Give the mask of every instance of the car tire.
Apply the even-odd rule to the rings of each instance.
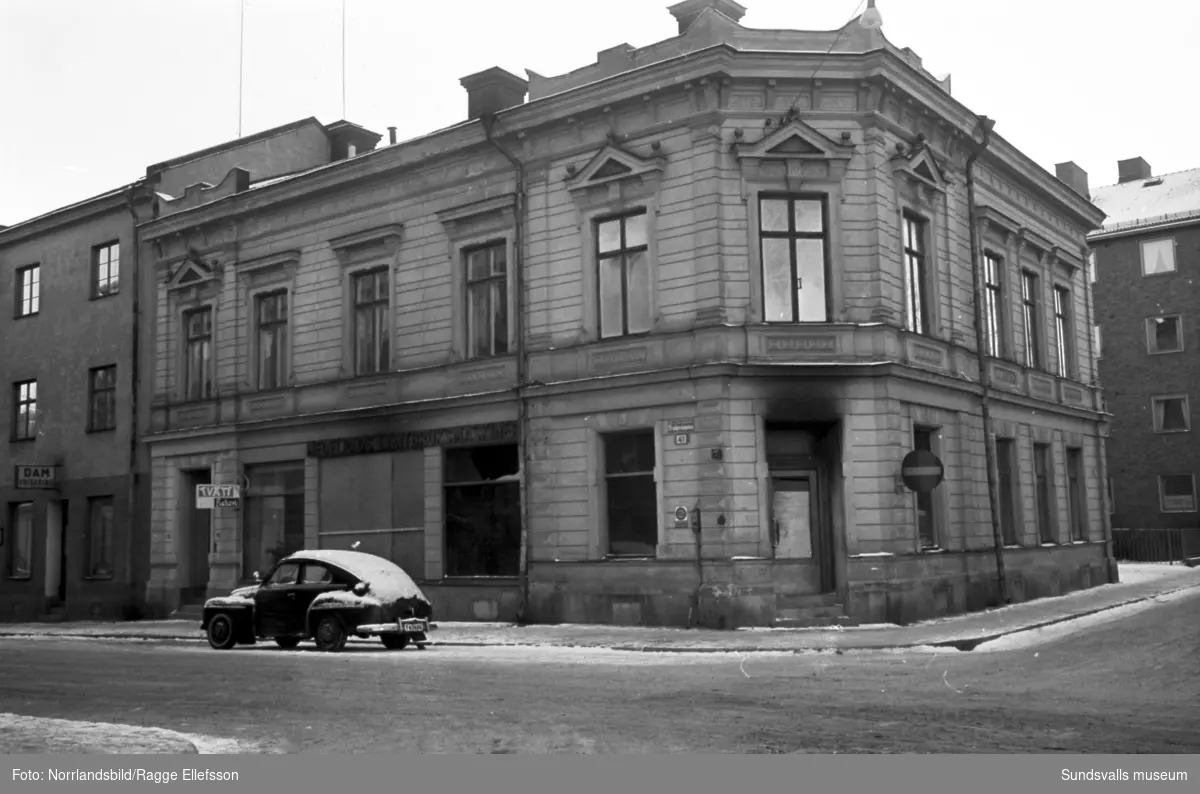
[[[212,648],[218,650],[227,650],[233,648],[236,643],[236,636],[233,619],[228,613],[221,612],[214,615],[210,618],[207,629],[207,639]]]
[[[325,652],[339,652],[344,648],[347,641],[347,636],[341,622],[336,616],[329,615],[321,618],[318,622],[314,636],[318,649]]]
[[[300,641],[300,638],[290,637],[279,637],[274,640],[278,647],[285,649],[293,649],[297,647]]]
[[[409,636],[405,634],[383,634],[380,638],[386,649],[393,650],[402,650],[408,646],[409,642]]]

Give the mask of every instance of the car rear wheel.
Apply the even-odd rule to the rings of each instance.
[[[300,641],[300,638],[290,637],[279,637],[274,640],[279,647],[283,649],[292,649],[297,647]]]
[[[347,641],[347,637],[341,622],[337,617],[330,615],[321,618],[316,628],[315,639],[318,649],[325,652],[337,652],[343,649]]]
[[[235,646],[235,635],[233,621],[230,615],[226,613],[218,613],[210,618],[207,630],[207,637],[211,647],[218,650],[228,650]]]
[[[409,643],[409,637],[405,634],[382,634],[381,640],[386,649],[393,650],[403,650]]]

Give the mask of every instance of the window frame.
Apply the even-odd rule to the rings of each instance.
[[[1034,510],[1037,533],[1038,545],[1060,545],[1058,533],[1058,499],[1055,478],[1055,452],[1053,443],[1034,440],[1032,446],[1031,474],[1033,478],[1034,495]],[[1037,466],[1040,452],[1045,454],[1045,472],[1044,479],[1046,491],[1046,521],[1044,525],[1041,511],[1039,478]]]
[[[834,300],[830,230],[831,214],[829,193],[807,191],[790,193],[784,192],[760,191],[756,197],[756,216],[758,267],[757,278],[760,284],[758,308],[765,325],[793,325],[830,323],[834,315]],[[800,319],[800,300],[795,284],[800,277],[795,242],[801,240],[820,240],[822,247],[822,268],[824,316],[821,320]],[[767,318],[767,280],[764,245],[764,241],[770,239],[783,239],[792,243],[788,246],[790,277],[791,319],[775,320]],[[795,202],[819,202],[821,209],[821,230],[817,232],[800,232],[795,229]],[[785,201],[787,206],[788,229],[783,232],[763,229],[763,203],[768,201]]]
[[[913,492],[912,515],[914,523],[916,545],[918,552],[938,552],[946,549],[947,531],[945,492],[940,487],[926,494]],[[918,449],[918,434],[929,434],[929,450],[943,460],[944,430],[942,426],[913,421],[911,429],[911,449]],[[921,502],[924,497],[929,499],[930,528],[932,536],[930,544],[926,544],[921,534],[920,517]]]
[[[393,352],[392,325],[392,304],[395,287],[391,265],[376,264],[359,268],[348,273],[350,285],[350,339],[351,373],[353,377],[372,377],[388,374],[392,369]],[[360,368],[359,330],[362,314],[366,310],[383,313],[381,318],[372,314],[379,336],[373,341],[376,347],[372,369]],[[368,302],[359,303],[359,286],[361,280],[369,277],[377,279],[382,274],[386,279],[386,294],[382,297],[377,296]],[[379,288],[376,280],[375,289]]]
[[[932,254],[930,242],[932,226],[931,218],[905,207],[901,213],[901,249],[903,269],[904,312],[903,326],[906,331],[926,336],[934,336],[935,316],[933,309],[935,276],[931,273]],[[914,224],[919,231],[919,248],[911,248],[912,237],[911,232]],[[920,301],[920,329],[914,316],[913,300]],[[913,287],[914,258],[920,283]]]
[[[292,290],[286,286],[274,285],[255,290],[250,293],[253,310],[253,353],[254,383],[257,391],[269,391],[287,388],[290,384],[291,373],[292,331]],[[276,343],[277,358],[275,366],[275,383],[266,386],[264,380],[264,349],[261,338],[265,329],[276,335]],[[264,325],[262,317],[265,302],[283,298],[284,304],[281,314]]]
[[[648,426],[604,430],[597,434],[599,457],[598,461],[599,509],[601,532],[599,552],[601,558],[607,560],[624,560],[655,559],[659,557],[662,540],[662,521],[661,466],[662,454],[659,429],[655,423]],[[654,493],[655,535],[651,554],[619,554],[612,551],[609,481],[613,479],[629,479],[648,476],[652,481]],[[643,435],[649,437],[654,451],[654,461],[650,471],[624,472],[609,474],[607,468],[609,451],[608,442],[610,438],[623,435]]]
[[[1108,512],[1110,515],[1115,513],[1115,500],[1113,478],[1110,476],[1105,478],[1106,480],[1106,493],[1108,501]]]
[[[441,548],[443,567],[442,579],[455,580],[502,579],[511,579],[520,575],[520,524],[521,520],[520,505],[523,498],[520,477],[519,445],[511,442],[445,447],[441,449],[441,482],[440,487],[443,510],[441,533]],[[478,487],[507,487],[515,489],[516,521],[516,548],[517,558],[516,567],[512,572],[495,574],[450,572],[451,556],[450,503],[449,492],[454,489]],[[517,468],[516,472],[493,479],[465,480],[451,479],[449,457],[456,452],[471,451],[485,447],[513,447]]]
[[[39,436],[38,403],[40,397],[38,378],[16,381],[12,383],[11,399],[10,442],[26,442],[35,441]],[[32,385],[32,397],[22,397],[22,388]],[[23,424],[21,418],[21,412],[24,407],[25,417]]]
[[[22,319],[39,316],[40,312],[41,285],[40,262],[18,267],[14,273],[14,319]],[[34,276],[31,280],[32,286],[30,297],[25,297],[27,277],[30,273]],[[27,303],[30,307],[28,311],[24,310]]]
[[[1197,512],[1197,506],[1195,474],[1190,472],[1186,473],[1182,473],[1159,474],[1157,478],[1160,513],[1193,513]],[[1191,507],[1184,509],[1168,509],[1166,505],[1165,481],[1164,477],[1186,477],[1190,478],[1191,486]]]
[[[1173,236],[1140,240],[1138,245],[1141,273],[1143,278],[1174,275],[1178,272],[1177,239]],[[1146,272],[1146,249],[1148,245],[1165,242],[1170,243],[1171,266],[1169,270],[1152,273]]]
[[[185,402],[196,402],[210,400],[216,398],[215,367],[215,355],[216,307],[211,302],[185,307],[180,313],[181,323],[180,344],[180,360],[181,366],[180,391],[181,399]],[[204,381],[207,387],[200,396],[193,396],[193,373],[191,363],[192,343],[207,338],[208,348],[203,369]],[[192,316],[205,314],[209,317],[207,335],[192,337],[189,328]]]
[[[1146,347],[1147,355],[1166,355],[1185,352],[1185,338],[1181,313],[1160,315],[1145,318],[1144,323],[1146,339]],[[1157,349],[1157,334],[1154,327],[1155,323],[1173,319],[1175,323],[1175,335],[1178,345],[1177,349]]]
[[[1080,543],[1089,541],[1088,494],[1084,453],[1083,447],[1067,446],[1065,450],[1065,458],[1064,462],[1067,496],[1068,523],[1072,542]]]
[[[27,581],[32,579],[34,568],[34,540],[37,517],[36,503],[32,500],[24,500],[9,503],[6,517],[7,527],[4,554],[4,570],[6,580]],[[19,513],[24,506],[29,509],[29,522],[23,537],[27,538],[25,553],[27,570],[23,573],[16,573],[14,565],[16,555],[19,549],[21,537],[19,519]]]
[[[117,377],[118,369],[116,364],[110,364],[89,368],[88,373],[88,409],[87,432],[92,433],[115,431],[118,423],[116,394],[117,390]],[[110,403],[109,412],[109,423],[101,425],[97,420],[97,397],[101,395],[109,395]],[[111,384],[97,389],[97,377],[102,373],[111,373]]]
[[[1004,283],[1003,274],[1005,266],[1005,259],[992,251],[985,249],[983,258],[984,264],[985,316],[985,343],[988,355],[994,358],[1003,358],[1005,354],[1005,333],[1003,293]]]
[[[465,330],[464,347],[467,359],[484,359],[510,355],[513,351],[512,284],[511,271],[512,265],[507,237],[502,236],[461,247],[459,256],[463,270],[464,320]],[[488,294],[489,311],[489,352],[477,351],[474,323],[474,298],[476,288],[483,288]],[[471,264],[472,256],[490,251],[488,275],[480,278],[473,278]],[[505,350],[497,351],[495,312],[498,306],[504,306]],[[504,259],[504,273],[495,275],[493,257],[496,251],[502,252]],[[498,282],[502,283],[502,297],[497,301],[493,287]]]
[[[118,238],[91,247],[90,299],[95,300],[114,296],[120,293],[120,242]],[[107,279],[101,280],[100,275],[101,265],[107,265],[108,269]],[[107,262],[101,262],[101,256],[106,251],[110,254]],[[113,286],[106,291],[103,285],[107,283]],[[114,249],[116,256],[112,256]]]
[[[1103,345],[1102,324],[1097,323],[1092,325],[1092,341],[1096,359],[1099,360],[1103,358]]]
[[[1076,378],[1078,373],[1078,364],[1076,350],[1077,342],[1074,336],[1073,292],[1069,286],[1059,283],[1055,283],[1052,290],[1055,331],[1056,365],[1055,374],[1061,378]]]
[[[630,331],[629,293],[630,267],[628,257],[643,253],[647,269],[648,282],[656,282],[655,264],[651,257],[650,235],[654,233],[650,218],[649,208],[641,204],[616,213],[597,215],[591,219],[593,252],[595,263],[597,325],[597,338],[603,341],[642,336],[653,332],[656,322],[656,307],[651,299],[653,292],[647,298],[649,313],[646,330]],[[604,335],[604,296],[602,272],[605,261],[619,258],[622,260],[621,275],[621,306],[622,332]],[[600,226],[615,221],[619,223],[620,235],[620,247],[609,251],[600,251]],[[646,240],[644,244],[636,246],[628,246],[626,232],[628,218],[644,217]]]
[[[115,524],[115,498],[111,495],[100,495],[87,497],[87,520],[84,553],[85,572],[83,578],[89,580],[110,580],[114,578],[115,572],[115,561],[114,556],[115,546],[113,537]],[[108,563],[108,573],[96,573],[95,568],[97,561],[93,557],[95,550],[95,507],[103,508],[106,504],[109,509],[108,524],[106,528],[106,547],[108,559],[102,561]]]
[[[1003,544],[1007,547],[1021,547],[1024,528],[1020,474],[1018,438],[1014,437],[996,436],[994,449],[997,462],[997,484],[999,499],[1004,500],[1000,461],[1004,460],[1008,468],[1008,479],[1011,491],[1008,495],[1008,504],[1012,518],[1011,537],[1007,536],[1005,524],[1004,502],[1001,502],[1001,514],[1000,519]]]
[[[1153,430],[1157,434],[1175,434],[1191,432],[1190,415],[1190,401],[1187,393],[1172,393],[1170,394],[1159,394],[1151,395],[1151,409]],[[1183,414],[1186,426],[1182,429],[1163,429],[1159,416],[1158,405],[1169,400],[1182,400]]]
[[[1088,274],[1088,283],[1093,284],[1097,283],[1096,256],[1095,250],[1088,252],[1086,260],[1086,267]]]
[[[1044,359],[1042,344],[1043,331],[1039,329],[1043,322],[1040,294],[1041,286],[1041,275],[1029,268],[1021,268],[1020,276],[1022,320],[1025,337],[1024,342],[1024,356],[1023,363],[1026,368],[1042,371]]]

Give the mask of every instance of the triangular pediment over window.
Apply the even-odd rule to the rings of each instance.
[[[946,173],[934,154],[929,149],[922,146],[909,154],[900,156],[896,161],[897,166],[902,170],[922,181],[930,187],[943,190],[947,187],[949,180]]]
[[[171,289],[188,287],[209,281],[213,278],[213,273],[210,268],[198,261],[196,257],[189,255],[180,264],[169,281],[168,286]]]
[[[642,157],[610,141],[580,170],[568,176],[567,187],[572,191],[645,175],[659,175],[665,166],[665,157],[660,154],[656,154],[649,157]]]
[[[844,159],[849,157],[854,148],[834,141],[802,121],[794,119],[777,129],[768,132],[758,141],[739,141],[736,145],[738,158],[777,159]]]

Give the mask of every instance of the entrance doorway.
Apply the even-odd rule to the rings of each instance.
[[[823,430],[804,427],[767,425],[767,459],[769,471],[769,486],[770,536],[773,559],[794,564],[796,568],[796,584],[805,592],[816,595],[833,592],[835,588],[834,553],[828,491],[820,447]]]
[[[65,501],[51,501],[47,503],[46,520],[46,555],[45,588],[44,595],[56,604],[62,604],[66,602],[68,564],[67,564],[69,503]]]
[[[181,484],[183,488],[180,501],[184,508],[181,512],[182,526],[180,573],[180,604],[193,604],[206,600],[210,575],[209,556],[212,545],[211,510],[196,508],[196,486],[211,484],[211,471],[206,469],[181,472]]]

